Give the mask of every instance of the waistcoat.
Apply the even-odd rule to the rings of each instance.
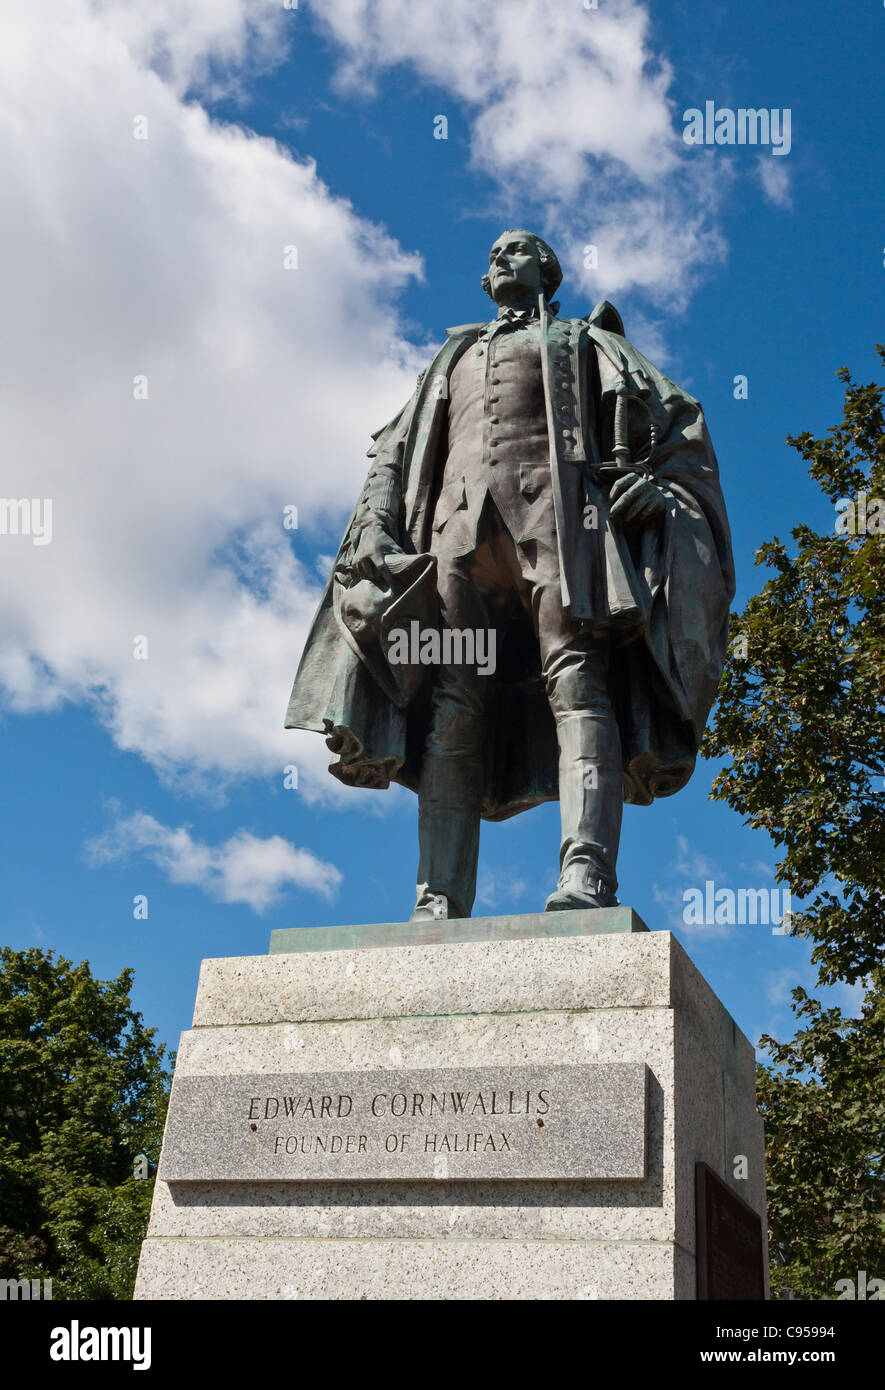
[[[449,447],[445,471],[447,479],[463,475],[469,480],[480,475],[488,481],[490,470],[526,463],[543,463],[548,460],[549,447],[541,365],[539,320],[535,318],[513,327],[508,321],[492,323],[462,356],[452,371],[449,389]]]

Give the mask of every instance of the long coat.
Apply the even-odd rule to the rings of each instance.
[[[712,446],[700,404],[666,378],[625,339],[620,316],[604,301],[587,318],[558,321],[543,314],[542,357],[563,600],[569,614],[612,638],[611,685],[622,741],[625,801],[642,805],[678,791],[689,779],[724,662],[734,577],[729,528]],[[284,725],[323,732],[336,759],[328,770],[348,785],[381,788],[394,781],[417,790],[430,709],[428,680],[405,703],[380,684],[341,623],[334,570],[306,641]],[[353,526],[366,511],[376,507],[399,517],[399,543],[408,554],[426,555],[446,452],[448,384],[455,363],[485,325],[480,322],[452,328],[403,410],[373,438],[371,471],[340,548],[335,569],[347,564]],[[495,821],[559,796],[555,728],[536,662],[526,670],[500,670],[490,681],[484,817]],[[598,468],[612,459],[616,443],[626,444],[639,472],[650,474],[666,496],[666,516],[630,540],[608,523],[607,477]]]

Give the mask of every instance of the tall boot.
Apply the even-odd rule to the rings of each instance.
[[[546,902],[546,911],[618,906],[616,866],[623,805],[623,782],[619,733],[614,715],[599,716],[585,711],[565,713],[556,717],[559,748],[559,786],[562,832],[559,885]]]
[[[459,752],[426,750],[419,788],[419,856],[417,900],[411,920],[469,917],[475,899],[481,810],[484,786],[484,767],[482,759]]]

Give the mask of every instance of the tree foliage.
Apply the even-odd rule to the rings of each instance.
[[[733,624],[730,656],[704,752],[727,760],[713,784],[713,795],[744,815],[750,825],[766,830],[782,852],[776,875],[804,905],[792,918],[792,933],[811,939],[821,985],[861,982],[866,994],[858,1019],[851,1019],[794,990],[795,1016],[803,1025],[790,1043],[761,1039],[776,1065],[759,1069],[760,1103],[766,1125],[771,1239],[782,1262],[773,1272],[773,1288],[790,1288],[803,1297],[834,1298],[836,1281],[864,1270],[872,1277],[885,1277],[885,717],[885,499],[885,442],[882,385],[856,385],[845,368],[837,373],[845,388],[843,420],[819,440],[807,432],[788,438],[833,506],[833,529],[819,533],[804,524],[792,530],[793,548],[776,538],[761,547],[755,559],[775,572]]]
[[[95,980],[86,961],[76,965],[50,951],[0,949],[0,1278],[52,1278],[54,1298],[102,1299],[131,1297],[140,1245],[147,1225],[153,1182],[137,1176],[139,1154],[155,1167],[159,1153],[169,1084],[162,1048],[129,1001],[133,972],[127,969],[111,982]]]
[[[765,1124],[768,1171],[768,1217],[775,1251],[772,1286],[806,1298],[834,1298],[838,1279],[856,1279],[860,1270],[872,1277],[885,1277],[885,1014],[881,990],[870,990],[857,1020],[846,1020],[837,1008],[825,1009],[799,988],[794,993],[796,1018],[806,1022],[793,1040],[783,1045],[766,1036],[761,1041],[774,1059],[775,1068],[759,1067],[758,1096]]]

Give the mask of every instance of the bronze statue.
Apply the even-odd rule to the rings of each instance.
[[[374,437],[370,474],[344,538],[296,676],[285,726],[322,731],[337,759],[329,770],[348,785],[380,788],[395,780],[418,793],[420,862],[414,918],[470,916],[475,894],[480,819],[501,820],[552,798],[561,801],[560,879],[546,910],[614,906],[622,805],[670,795],[687,783],[722,669],[734,581],[730,537],[715,457],[699,403],[658,372],[625,338],[617,310],[604,301],[587,317],[560,321],[552,297],[563,278],[557,258],[544,240],[525,230],[507,230],[492,247],[483,286],[499,308],[495,319],[453,327],[402,411]]]

